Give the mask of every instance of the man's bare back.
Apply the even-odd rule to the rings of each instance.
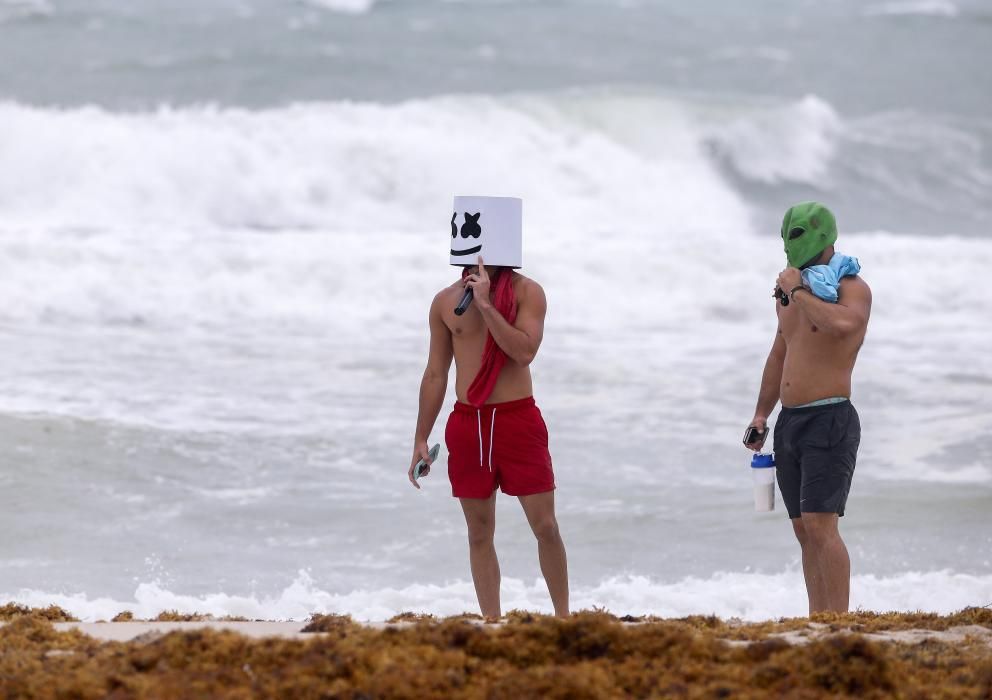
[[[459,280],[436,295],[435,301],[442,321],[449,333],[456,369],[456,395],[459,401],[467,402],[468,389],[478,372],[482,362],[483,353],[489,332],[477,304],[472,303],[462,316],[455,315],[454,311],[464,292],[463,280]],[[533,392],[530,368],[508,356],[491,395],[486,403],[499,403],[529,397]],[[512,282],[518,305],[518,316],[526,317],[535,303],[544,304],[543,291],[536,282],[516,272],[503,271],[514,276]]]
[[[851,378],[858,353],[864,341],[870,309],[870,291],[867,284],[859,277],[848,277],[840,282],[838,304],[842,307],[853,301],[852,306],[863,310],[865,323],[850,333],[833,332],[831,327],[820,328],[804,309],[802,303],[793,303],[784,307],[778,304],[779,333],[785,344],[785,355],[780,389],[782,406],[795,406],[826,398],[851,396]]]

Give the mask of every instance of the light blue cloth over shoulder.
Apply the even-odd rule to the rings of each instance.
[[[856,275],[860,272],[861,267],[857,258],[839,253],[835,253],[831,260],[826,264],[812,266],[802,271],[802,278],[805,286],[815,295],[819,298],[830,303],[836,303],[838,299],[838,289],[841,280],[846,277]]]

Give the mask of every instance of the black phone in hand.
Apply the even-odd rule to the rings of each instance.
[[[423,474],[424,469],[430,466],[437,458],[441,444],[437,443],[429,451],[429,455],[430,463],[422,459],[415,465],[413,475],[414,480],[419,479]]]
[[[746,431],[743,441],[744,446],[748,446],[765,439],[768,433],[768,429],[767,427],[762,431],[758,430],[755,426],[750,426]]]

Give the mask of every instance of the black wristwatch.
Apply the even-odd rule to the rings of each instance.
[[[803,290],[808,291],[804,285],[799,285],[790,290],[789,295],[790,300],[794,301],[794,295],[797,291],[801,291]]]

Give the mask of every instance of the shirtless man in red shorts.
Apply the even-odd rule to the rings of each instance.
[[[534,360],[542,340],[546,306],[545,293],[539,284],[507,267],[486,267],[480,255],[477,267],[467,269],[463,278],[438,293],[430,306],[430,354],[420,389],[419,410],[409,480],[419,489],[412,470],[421,458],[429,462],[427,440],[442,407],[452,358],[455,362],[457,402],[447,421],[445,439],[449,454],[448,470],[453,496],[459,498],[467,524],[471,570],[482,614],[488,618],[500,618],[500,570],[494,545],[496,488],[519,499],[537,541],[541,571],[547,583],[556,615],[565,616],[569,613],[566,553],[555,516],[554,492],[555,484],[546,426],[534,400],[529,363]],[[489,395],[480,401],[478,378],[486,373],[487,366],[494,378]],[[474,302],[462,316],[453,313],[467,287],[474,291]],[[515,317],[507,307],[515,300]],[[490,336],[495,345],[486,345]]]

